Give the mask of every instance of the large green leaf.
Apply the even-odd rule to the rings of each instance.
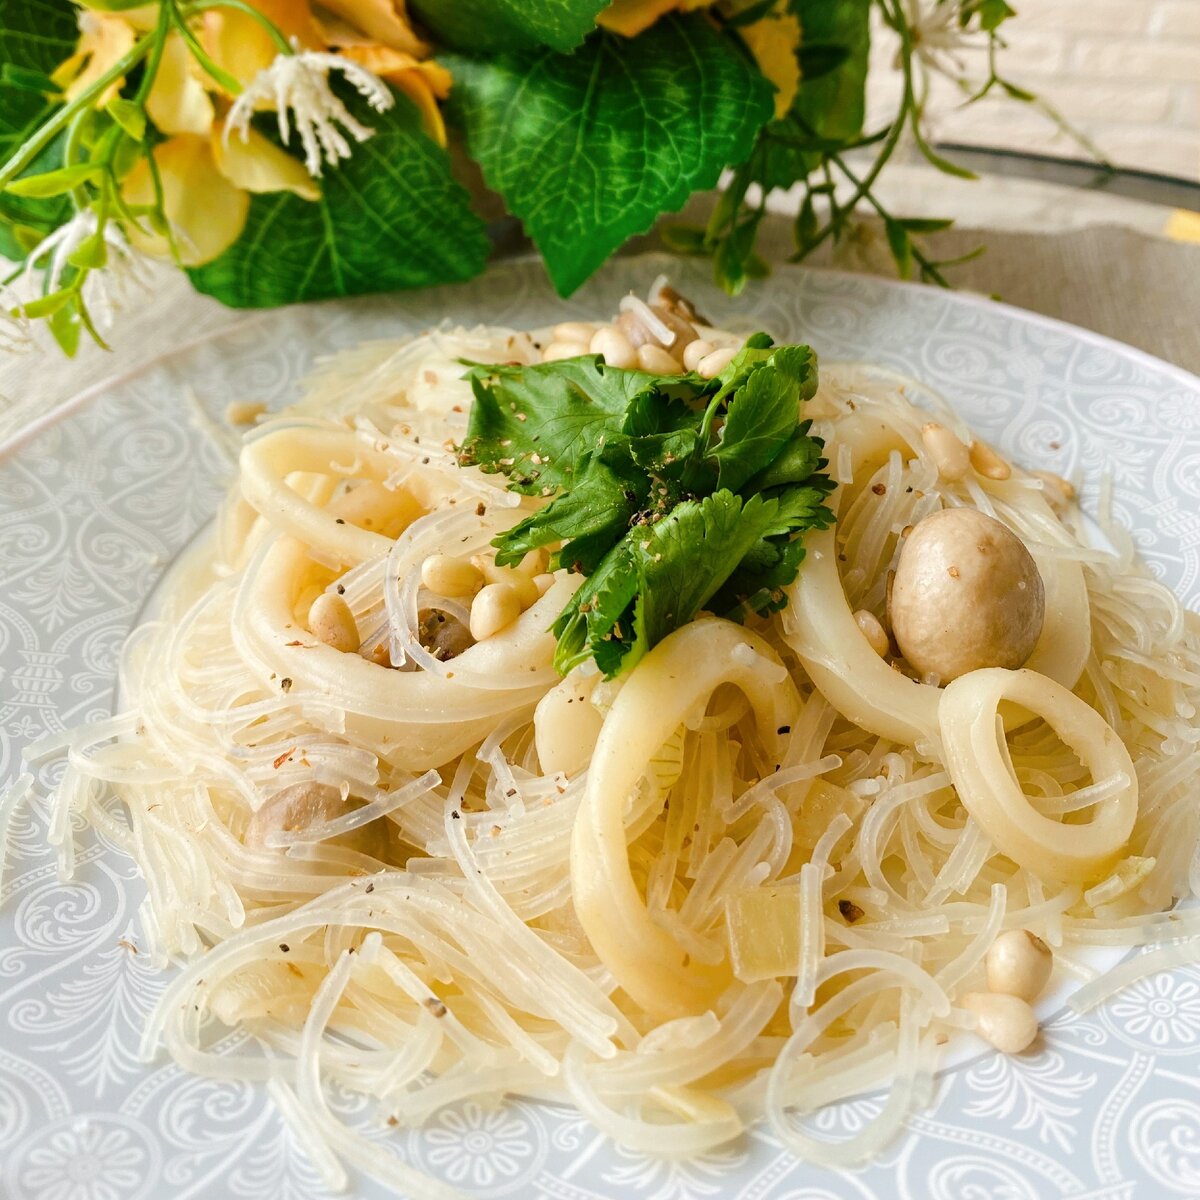
[[[452,112],[465,128],[471,155],[479,163],[489,186],[501,194],[541,251],[557,290],[564,295],[574,290],[630,236],[647,230],[661,213],[677,210],[694,190],[714,186],[724,166],[744,160],[773,106],[771,87],[733,38],[718,32],[705,16],[668,17],[633,40],[599,31],[570,57],[550,52],[481,61],[456,57],[447,62],[456,79],[451,98]]]
[[[254,196],[244,232],[234,245],[214,261],[188,271],[195,287],[233,307],[270,307],[301,301],[419,287],[469,278],[482,271],[491,247],[482,222],[470,209],[467,192],[451,177],[448,155],[422,132],[417,110],[401,95],[390,112],[362,116],[377,131],[371,139],[355,147],[352,157],[323,175],[321,199],[312,203],[287,192]]]
[[[0,67],[16,68],[15,75],[47,76],[73,52],[77,35],[77,8],[67,0],[0,0]],[[0,77],[0,164],[9,159],[35,128],[43,122],[55,106],[45,95],[24,82],[20,87]],[[56,227],[71,213],[70,198],[37,199],[0,196],[0,254],[13,260],[24,257],[26,247],[13,235],[12,226],[23,226],[42,235]],[[55,143],[27,170],[27,174],[53,169],[61,162],[61,148]]]
[[[520,50],[543,46],[567,52],[579,45],[595,27],[596,16],[607,6],[609,0],[410,0],[410,7],[444,44],[471,53]]]
[[[801,83],[790,113],[770,125],[767,132],[780,140],[763,139],[755,159],[755,178],[768,188],[786,188],[803,177],[820,161],[820,152],[800,149],[800,143],[813,140],[840,144],[861,134],[865,112],[865,84],[868,67],[870,0],[790,0],[790,6],[801,24],[801,45],[843,49],[847,55],[836,67]]]

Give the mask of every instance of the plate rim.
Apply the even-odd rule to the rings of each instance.
[[[1200,391],[1200,374],[1098,331],[979,293],[844,269],[786,262],[773,265],[768,281],[778,275],[822,275],[903,292],[943,295],[972,309],[999,312],[1030,327],[1045,328],[1071,336],[1097,348],[1121,354],[1147,368],[1173,376],[1180,385]],[[355,302],[363,305],[375,297],[387,298],[419,294],[419,289],[334,298],[256,310],[229,308],[230,313],[248,314],[173,347],[128,369],[115,370],[69,397],[22,428],[0,440],[0,464],[19,453],[35,437],[81,409],[111,389],[123,385],[181,355],[237,331],[269,321],[275,314]],[[439,287],[464,288],[512,268],[542,261],[535,252],[525,252],[493,262],[475,279]],[[685,261],[687,257],[663,250],[641,250],[613,256],[626,261],[639,258]],[[563,304],[570,304],[571,297],[558,297]],[[752,286],[765,285],[766,281],[752,281]]]

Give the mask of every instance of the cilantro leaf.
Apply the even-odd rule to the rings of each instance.
[[[731,578],[731,567],[741,563],[770,538],[786,535],[814,517],[824,493],[812,492],[816,505],[752,496],[747,500],[723,488],[701,499],[681,502],[656,524],[632,529],[599,571],[580,588],[552,628],[560,640],[555,664],[562,673],[593,655],[606,676],[631,668],[646,651],[673,630],[693,619]],[[744,574],[747,586],[758,592],[767,578],[790,582],[802,555],[801,542],[772,548],[767,561],[752,563]],[[721,608],[736,616],[741,597],[732,591]]]
[[[810,435],[811,421],[803,421],[794,431],[785,446],[770,464],[747,482],[742,490],[748,493],[760,492],[805,482],[827,464],[822,455],[824,446],[822,440]]]
[[[833,520],[823,501],[835,484],[823,473],[822,445],[800,418],[801,406],[816,390],[816,360],[808,346],[776,346],[765,334],[755,334],[717,379],[707,380],[693,374],[665,377],[607,367],[597,355],[528,366],[472,366],[470,376],[475,398],[459,462],[508,475],[511,490],[553,497],[549,503],[494,540],[498,564],[513,564],[531,549],[560,543],[551,561],[589,576],[552,626],[558,641],[555,664],[562,673],[591,658],[608,677],[630,668],[649,648],[705,607],[732,618],[778,609],[804,555],[800,534]]]
[[[397,93],[395,106],[384,114],[368,111],[356,100],[347,104],[376,133],[347,160],[324,173],[321,198],[311,202],[287,192],[262,194],[252,197],[247,224],[238,240],[221,257],[187,271],[195,288],[233,307],[271,307],[294,302],[418,287],[470,278],[482,271],[491,248],[482,221],[471,212],[467,192],[452,178],[448,155],[423,132],[417,110],[405,96]]]
[[[789,346],[781,348],[749,369],[744,382],[729,403],[721,441],[713,453],[719,467],[719,486],[736,491],[750,478],[769,467],[792,438],[799,418],[799,403],[811,397],[816,385],[815,357],[808,347]]]
[[[540,250],[556,288],[563,296],[573,291],[632,235],[648,230],[661,213],[677,210],[692,192],[714,186],[723,168],[744,158],[773,109],[772,88],[733,36],[720,32],[705,15],[666,16],[634,39],[599,30],[569,56],[548,51],[486,60],[451,56],[443,60],[455,78],[449,110],[466,132],[469,149],[490,187],[502,195]]]
[[[653,388],[657,377],[640,371],[609,369],[598,355],[529,366],[486,365],[474,367],[469,376],[475,400],[469,419],[467,435],[459,451],[460,465],[478,465],[484,472],[509,474],[511,490],[535,495],[570,485],[583,458],[606,441],[622,436],[623,417],[639,394]]]
[[[624,446],[619,444],[586,454],[580,463],[572,486],[539,511],[524,520],[504,534],[495,560],[501,565],[514,565],[530,550],[558,542],[566,543],[550,559],[553,570],[563,565],[585,573],[593,572],[604,555],[627,531],[631,518],[644,505],[649,489],[649,481],[624,452]]]

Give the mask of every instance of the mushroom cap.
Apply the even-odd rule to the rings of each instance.
[[[1029,658],[1042,632],[1045,611],[1044,588],[1037,566],[1021,539],[1000,522],[976,510],[962,507],[939,510],[922,519],[909,534],[899,557],[888,606],[893,635],[904,658],[923,675],[935,675],[944,684],[972,670],[993,667],[1017,669]]]

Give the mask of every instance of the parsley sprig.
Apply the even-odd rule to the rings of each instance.
[[[705,609],[734,619],[776,611],[786,604],[785,586],[795,578],[804,553],[802,533],[833,521],[824,500],[834,486],[802,408],[817,388],[816,357],[808,346],[775,346],[768,335],[755,333],[723,372],[711,381],[694,374],[660,376],[609,367],[596,355],[537,365],[471,365],[474,403],[458,462],[507,476],[512,491],[549,497],[549,503],[495,540],[498,564],[513,564],[538,547],[557,546],[550,562],[589,576],[552,627],[558,641],[555,664],[562,673],[592,657],[608,678],[627,670],[654,644]]]

